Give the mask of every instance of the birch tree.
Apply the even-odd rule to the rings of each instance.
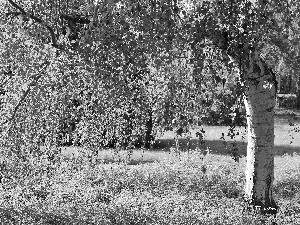
[[[297,47],[299,40],[299,23],[297,19],[299,14],[299,4],[294,1],[284,1],[277,2],[245,0],[181,1],[173,0],[151,1],[144,0],[138,1],[125,0],[89,2],[90,7],[78,6],[82,12],[90,15],[85,17],[77,17],[72,14],[55,14],[45,5],[36,5],[8,0],[9,15],[18,16],[23,19],[22,23],[31,20],[42,28],[40,41],[49,42],[58,54],[74,54],[84,58],[86,64],[97,70],[106,70],[104,85],[114,83],[117,68],[122,60],[121,50],[127,43],[135,50],[140,49],[143,53],[167,62],[178,58],[177,51],[187,51],[193,52],[191,62],[196,70],[194,77],[203,76],[204,63],[206,59],[215,60],[221,60],[229,68],[239,69],[240,77],[238,83],[238,87],[243,96],[247,113],[248,133],[247,162],[246,174],[245,197],[251,204],[258,207],[262,213],[276,213],[277,207],[272,194],[272,185],[274,178],[274,109],[277,84],[275,70],[277,62],[283,59],[284,63],[292,65],[297,69],[299,64],[299,51]],[[59,41],[59,33],[62,29],[61,24],[52,22],[55,16],[65,19],[68,26],[63,39]],[[121,76],[116,87],[121,87],[123,79],[127,78]],[[46,15],[44,20],[36,15]],[[31,14],[32,8],[37,11]]]

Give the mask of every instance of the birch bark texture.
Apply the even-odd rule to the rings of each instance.
[[[256,206],[262,211],[271,210],[276,210],[277,206],[273,198],[272,191],[272,184],[274,180],[274,113],[276,90],[276,77],[270,68],[257,51],[254,51],[249,53],[249,63],[245,69],[245,84],[244,101],[246,109],[247,118],[248,134],[247,159],[246,176],[245,195],[246,199]]]

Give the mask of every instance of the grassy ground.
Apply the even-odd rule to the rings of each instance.
[[[10,168],[9,172],[20,175],[14,179],[3,182],[0,191],[0,224],[126,224],[229,224],[233,225],[248,224],[270,224],[275,221],[279,224],[300,224],[300,156],[296,154],[292,155],[276,156],[275,161],[276,165],[275,169],[276,179],[274,189],[274,195],[280,207],[276,220],[272,217],[266,217],[245,211],[246,207],[242,200],[245,162],[245,157],[237,164],[228,156],[211,154],[204,156],[198,152],[183,154],[179,158],[172,155],[157,162],[134,165],[127,165],[123,163],[91,163],[80,157],[75,160],[64,160],[51,165],[45,158],[25,165],[20,164]]]
[[[218,133],[227,132],[225,127],[206,127],[206,144],[211,150],[209,154],[202,150],[194,150],[178,154],[170,149],[166,143],[173,141],[172,133],[168,133],[162,137],[159,146],[165,149],[148,151],[134,150],[128,158],[128,152],[121,152],[115,153],[111,150],[102,151],[97,161],[89,160],[87,152],[80,149],[63,149],[62,155],[50,161],[46,158],[34,159],[25,163],[18,163],[6,156],[7,168],[1,168],[0,203],[0,224],[125,224],[202,224],[206,225],[221,224],[235,225],[246,224],[271,224],[271,222],[287,225],[293,224],[300,225],[300,165],[299,138],[295,138],[294,143],[290,146],[287,140],[290,136],[284,136],[290,128],[284,114],[276,118],[276,149],[274,194],[280,208],[276,218],[258,215],[245,210],[246,206],[242,199],[246,158],[242,157],[238,163],[234,162],[228,154],[230,143],[225,146]],[[240,134],[236,139],[242,146],[242,139]],[[195,144],[192,149],[197,149]]]

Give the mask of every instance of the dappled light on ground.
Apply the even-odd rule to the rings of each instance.
[[[269,224],[265,221],[274,221],[274,217],[263,217],[246,210],[246,206],[242,199],[244,181],[245,157],[242,157],[239,163],[233,161],[230,156],[209,153],[204,156],[201,152],[183,153],[179,156],[169,152],[141,151],[136,150],[132,152],[130,157],[137,161],[143,161],[148,162],[134,165],[123,162],[113,161],[114,157],[127,158],[126,152],[120,152],[119,156],[112,150],[105,150],[98,155],[107,161],[89,162],[89,159],[63,158],[54,164],[47,165],[47,161],[33,166],[27,165],[27,172],[16,167],[10,161],[9,169],[15,169],[14,174],[20,173],[16,184],[13,179],[5,181],[0,192],[1,197],[0,220],[1,224],[8,224],[18,220],[23,224],[149,224],[209,224],[230,224],[234,225],[247,224]],[[286,225],[300,223],[299,212],[299,183],[300,155],[275,156],[275,167],[276,180],[274,191],[276,201],[280,202],[281,207],[276,219],[276,223]]]

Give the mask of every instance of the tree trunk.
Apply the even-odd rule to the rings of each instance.
[[[244,101],[247,114],[248,135],[247,158],[245,197],[253,205],[258,207],[261,213],[276,213],[277,207],[272,195],[272,185],[274,178],[274,113],[276,89],[276,79],[275,75],[267,65],[261,58],[258,53],[251,53],[249,57],[249,63],[245,77],[245,85],[246,87]]]
[[[300,109],[300,79],[298,79],[297,87],[296,94],[296,108],[299,109]]]
[[[153,118],[152,120],[153,112],[151,107],[148,111],[149,117],[149,118],[146,123],[146,127],[145,140],[145,148],[150,149],[151,146],[154,140],[154,137],[152,133],[153,127]]]

